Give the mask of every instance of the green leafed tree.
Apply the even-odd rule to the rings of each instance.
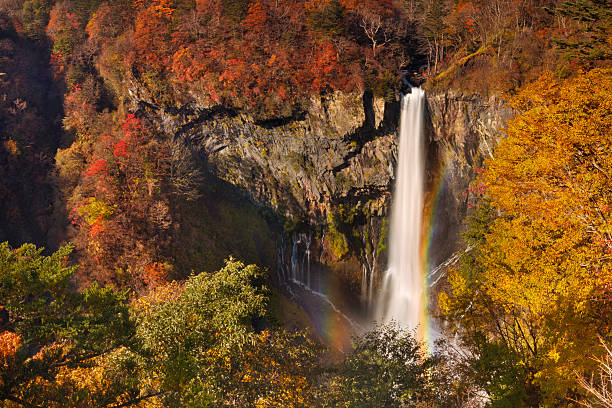
[[[303,335],[264,330],[258,330],[266,313],[267,298],[265,288],[257,285],[263,273],[254,265],[246,266],[240,262],[230,259],[222,269],[212,274],[206,273],[191,277],[183,284],[174,283],[158,289],[150,295],[134,302],[134,317],[137,327],[135,340],[139,354],[144,361],[141,372],[142,382],[152,384],[158,392],[163,403],[170,407],[308,407],[312,398],[312,377],[316,347]]]
[[[344,34],[346,30],[343,19],[345,10],[339,0],[332,0],[319,9],[313,10],[308,19],[309,24],[314,31],[324,36],[338,36]]]
[[[75,398],[82,397],[83,406],[104,406],[115,399],[115,395],[109,396],[106,391],[113,393],[112,386],[101,390],[85,389],[67,373],[68,369],[74,372],[93,366],[96,360],[116,350],[127,343],[131,330],[128,310],[124,303],[124,295],[111,289],[93,286],[81,292],[74,291],[71,286],[71,280],[76,268],[68,265],[67,260],[72,248],[67,246],[48,256],[42,255],[42,250],[29,243],[13,250],[4,242],[0,247],[0,305],[2,312],[0,323],[0,400],[13,406],[36,407],[52,407],[75,406]],[[123,393],[123,387],[118,393]]]
[[[322,407],[346,407],[355,408],[378,407],[396,407],[413,406],[428,399],[428,392],[430,384],[430,370],[435,364],[435,360],[427,356],[425,349],[415,339],[411,334],[392,325],[377,328],[355,339],[353,351],[335,368],[329,374],[320,392],[319,400]]]
[[[22,12],[23,33],[28,37],[37,40],[43,39],[45,35],[45,28],[48,22],[50,7],[48,3],[44,0],[29,0],[23,3]]]
[[[559,51],[567,61],[573,62],[583,66],[591,66],[598,62],[608,60],[612,57],[610,38],[610,30],[612,30],[612,9],[608,0],[570,0],[562,2],[558,7],[552,9],[553,14],[566,20],[564,33],[553,40],[557,45]]]

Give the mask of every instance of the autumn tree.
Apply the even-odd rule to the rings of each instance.
[[[440,299],[443,314],[463,333],[467,342],[477,349],[483,363],[491,367],[496,365],[514,377],[504,380],[513,387],[515,400],[530,406],[554,403],[578,392],[574,372],[589,373],[595,368],[593,362],[583,357],[585,353],[599,355],[602,351],[598,336],[610,337],[612,263],[610,255],[612,185],[609,170],[612,166],[611,122],[609,112],[612,79],[611,70],[594,70],[563,82],[549,73],[528,86],[514,100],[514,104],[522,113],[508,123],[508,137],[501,141],[481,180],[491,207],[478,213],[479,219],[468,238],[476,247],[449,279],[452,289],[449,295],[443,294]],[[490,394],[501,403],[509,397],[501,383]]]
[[[73,222],[79,229],[76,241],[79,248],[88,255],[85,260],[90,277],[81,276],[85,281],[94,280],[113,283],[138,289],[154,281],[147,280],[147,272],[154,263],[165,263],[164,250],[168,248],[172,222],[172,216],[169,204],[169,195],[174,191],[181,195],[192,181],[178,178],[185,177],[185,172],[174,167],[172,178],[183,185],[172,191],[168,172],[169,160],[166,140],[160,139],[135,115],[127,114],[119,129],[97,137],[79,182],[81,187],[74,190],[70,200]],[[123,272],[117,273],[118,267]]]
[[[59,58],[65,59],[69,58],[79,41],[83,39],[83,23],[79,19],[78,15],[71,10],[69,3],[65,2],[56,3],[50,12],[49,21],[47,28],[47,33],[53,42],[53,53]]]
[[[73,248],[66,246],[49,256],[40,255],[42,251],[30,243],[14,250],[4,243],[0,247],[0,296],[2,309],[7,318],[2,320],[0,328],[0,401],[9,401],[19,406],[29,407],[42,406],[51,407],[74,406],[74,397],[86,395],[94,402],[91,406],[104,406],[103,401],[114,402],[125,390],[121,387],[117,389],[107,388],[100,395],[83,387],[79,382],[65,380],[69,370],[86,370],[93,365],[95,360],[107,355],[127,343],[132,332],[127,308],[124,303],[125,295],[108,288],[93,286],[81,292],[71,291],[71,280],[76,268],[68,265],[67,258]]]
[[[211,406],[228,407],[308,407],[312,392],[312,375],[315,348],[308,339],[300,335],[283,334],[276,331],[256,331],[256,324],[266,313],[267,298],[265,288],[260,286],[261,270],[253,265],[246,266],[240,262],[230,259],[222,269],[212,274],[206,273],[191,277],[183,284],[172,284],[161,288],[134,302],[134,318],[137,324],[136,337],[139,352],[145,359],[142,378],[155,386],[166,406],[189,407]]]
[[[582,377],[578,379],[579,384],[588,392],[590,398],[585,402],[583,402],[583,405],[588,408],[607,408],[612,406],[612,349],[604,343],[603,345],[606,351],[605,355],[600,358],[595,358],[599,366],[599,371],[589,378]]]

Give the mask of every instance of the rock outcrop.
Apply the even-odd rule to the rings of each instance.
[[[434,234],[431,240],[430,263],[436,265],[442,262],[456,250],[463,222],[475,200],[475,194],[470,186],[474,181],[485,160],[493,157],[495,147],[502,136],[507,120],[512,117],[513,111],[502,98],[495,96],[486,98],[476,95],[464,95],[450,91],[444,92],[434,91],[427,96],[428,104],[428,127],[427,131],[429,140],[428,164],[429,184],[427,188],[429,209],[432,213],[430,222]]]

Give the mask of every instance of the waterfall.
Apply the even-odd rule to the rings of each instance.
[[[423,198],[424,149],[423,144],[424,91],[419,88],[412,88],[411,93],[402,96],[398,164],[391,216],[388,268],[383,279],[376,309],[377,320],[385,322],[394,321],[404,328],[415,329],[422,323],[421,318],[425,305],[425,289],[420,248]]]
[[[306,233],[293,234],[293,241],[290,260],[290,270],[289,281],[303,285],[313,290],[317,290],[319,283],[319,277],[312,273],[311,272],[311,252],[312,236],[310,232]],[[282,258],[278,258],[283,262]]]

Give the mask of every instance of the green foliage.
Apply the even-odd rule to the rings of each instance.
[[[111,206],[93,197],[89,199],[87,204],[83,206],[79,209],[79,215],[83,216],[87,224],[91,225],[98,221],[101,221],[110,218],[113,214],[115,206]]]
[[[609,35],[612,25],[612,10],[609,3],[605,0],[572,0],[563,2],[551,11],[558,16],[570,18],[576,25],[561,36],[555,37],[554,42],[558,45],[558,50],[566,60],[585,66],[591,65],[595,62],[612,58]]]
[[[255,343],[257,336],[251,325],[252,319],[265,315],[267,302],[264,289],[253,286],[255,281],[261,277],[261,271],[254,265],[246,266],[240,262],[230,259],[222,269],[213,274],[203,273],[188,279],[183,288],[171,287],[167,296],[151,296],[139,300],[134,316],[137,327],[135,339],[138,343],[140,352],[146,357],[145,372],[158,378],[161,387],[165,392],[165,399],[170,406],[207,406],[206,400],[222,400],[220,379],[215,376],[223,367],[223,358],[231,358],[247,345]],[[210,365],[211,360],[221,359],[216,365]]]
[[[432,41],[440,40],[445,34],[447,27],[445,19],[449,14],[449,11],[444,1],[430,1],[424,15],[424,20],[422,24],[425,37]]]
[[[42,40],[45,35],[45,30],[49,17],[50,7],[46,0],[29,0],[23,3],[22,12],[22,22],[23,26],[22,30],[25,36],[35,40]]]
[[[467,244],[479,244],[484,240],[486,235],[490,230],[490,226],[495,217],[495,213],[490,201],[486,198],[482,198],[478,203],[472,214],[466,219],[466,231],[461,235]]]
[[[388,102],[394,102],[396,99],[396,85],[398,81],[398,77],[395,73],[388,71],[384,71],[376,75],[374,80],[369,85],[374,95],[380,97],[384,98]]]
[[[103,0],[71,0],[71,9],[76,13],[79,18],[79,20],[86,24],[97,9],[99,5],[103,3]]]
[[[19,398],[27,405],[40,405],[51,400],[63,401],[69,394],[59,377],[64,367],[70,366],[74,369],[90,366],[92,359],[102,355],[126,343],[132,331],[127,308],[123,302],[126,296],[109,288],[93,286],[80,293],[71,290],[71,280],[76,267],[66,265],[68,257],[73,248],[66,246],[49,256],[41,255],[42,250],[29,243],[13,250],[4,242],[0,247],[0,298],[4,309],[8,314],[8,320],[3,329],[20,337],[23,347],[17,350],[13,364],[7,366],[0,364],[0,400]]]
[[[322,9],[314,9],[308,17],[308,23],[313,30],[323,36],[331,37],[343,35],[346,31],[346,27],[344,24],[344,16],[345,10],[339,0],[332,0],[324,5]]]
[[[429,388],[428,373],[435,363],[432,358],[427,357],[421,345],[408,333],[394,326],[382,326],[355,339],[354,349],[339,366],[334,369],[321,391],[320,402],[322,407],[368,408],[373,407],[398,407],[411,406],[425,399]]]
[[[230,258],[222,269],[212,274],[204,273],[189,278],[183,285],[170,284],[134,302],[134,318],[137,325],[135,341],[143,362],[141,373],[143,384],[154,378],[163,401],[168,407],[211,407],[266,406],[301,407],[309,406],[317,347],[304,335],[275,331],[256,332],[254,325],[267,313],[267,290],[256,283],[262,279],[262,272],[254,265],[247,266]]]
[[[471,362],[475,382],[483,385],[491,398],[489,405],[493,408],[507,408],[528,406],[533,407],[539,406],[541,399],[531,384],[533,374],[520,361],[520,357],[504,343],[487,341],[485,337],[479,334],[474,337],[476,345],[479,351],[476,358]]]
[[[232,22],[236,23],[244,19],[247,14],[249,8],[250,0],[222,0],[222,4],[224,15]]]
[[[339,231],[339,222],[337,216],[331,215],[333,214],[328,214],[328,225],[326,235],[328,241],[332,252],[336,258],[340,259],[349,252],[349,245],[348,241],[343,233]]]
[[[378,244],[376,250],[376,255],[379,256],[381,252],[387,249],[388,236],[389,230],[389,222],[388,218],[383,218],[380,232],[380,236]]]

